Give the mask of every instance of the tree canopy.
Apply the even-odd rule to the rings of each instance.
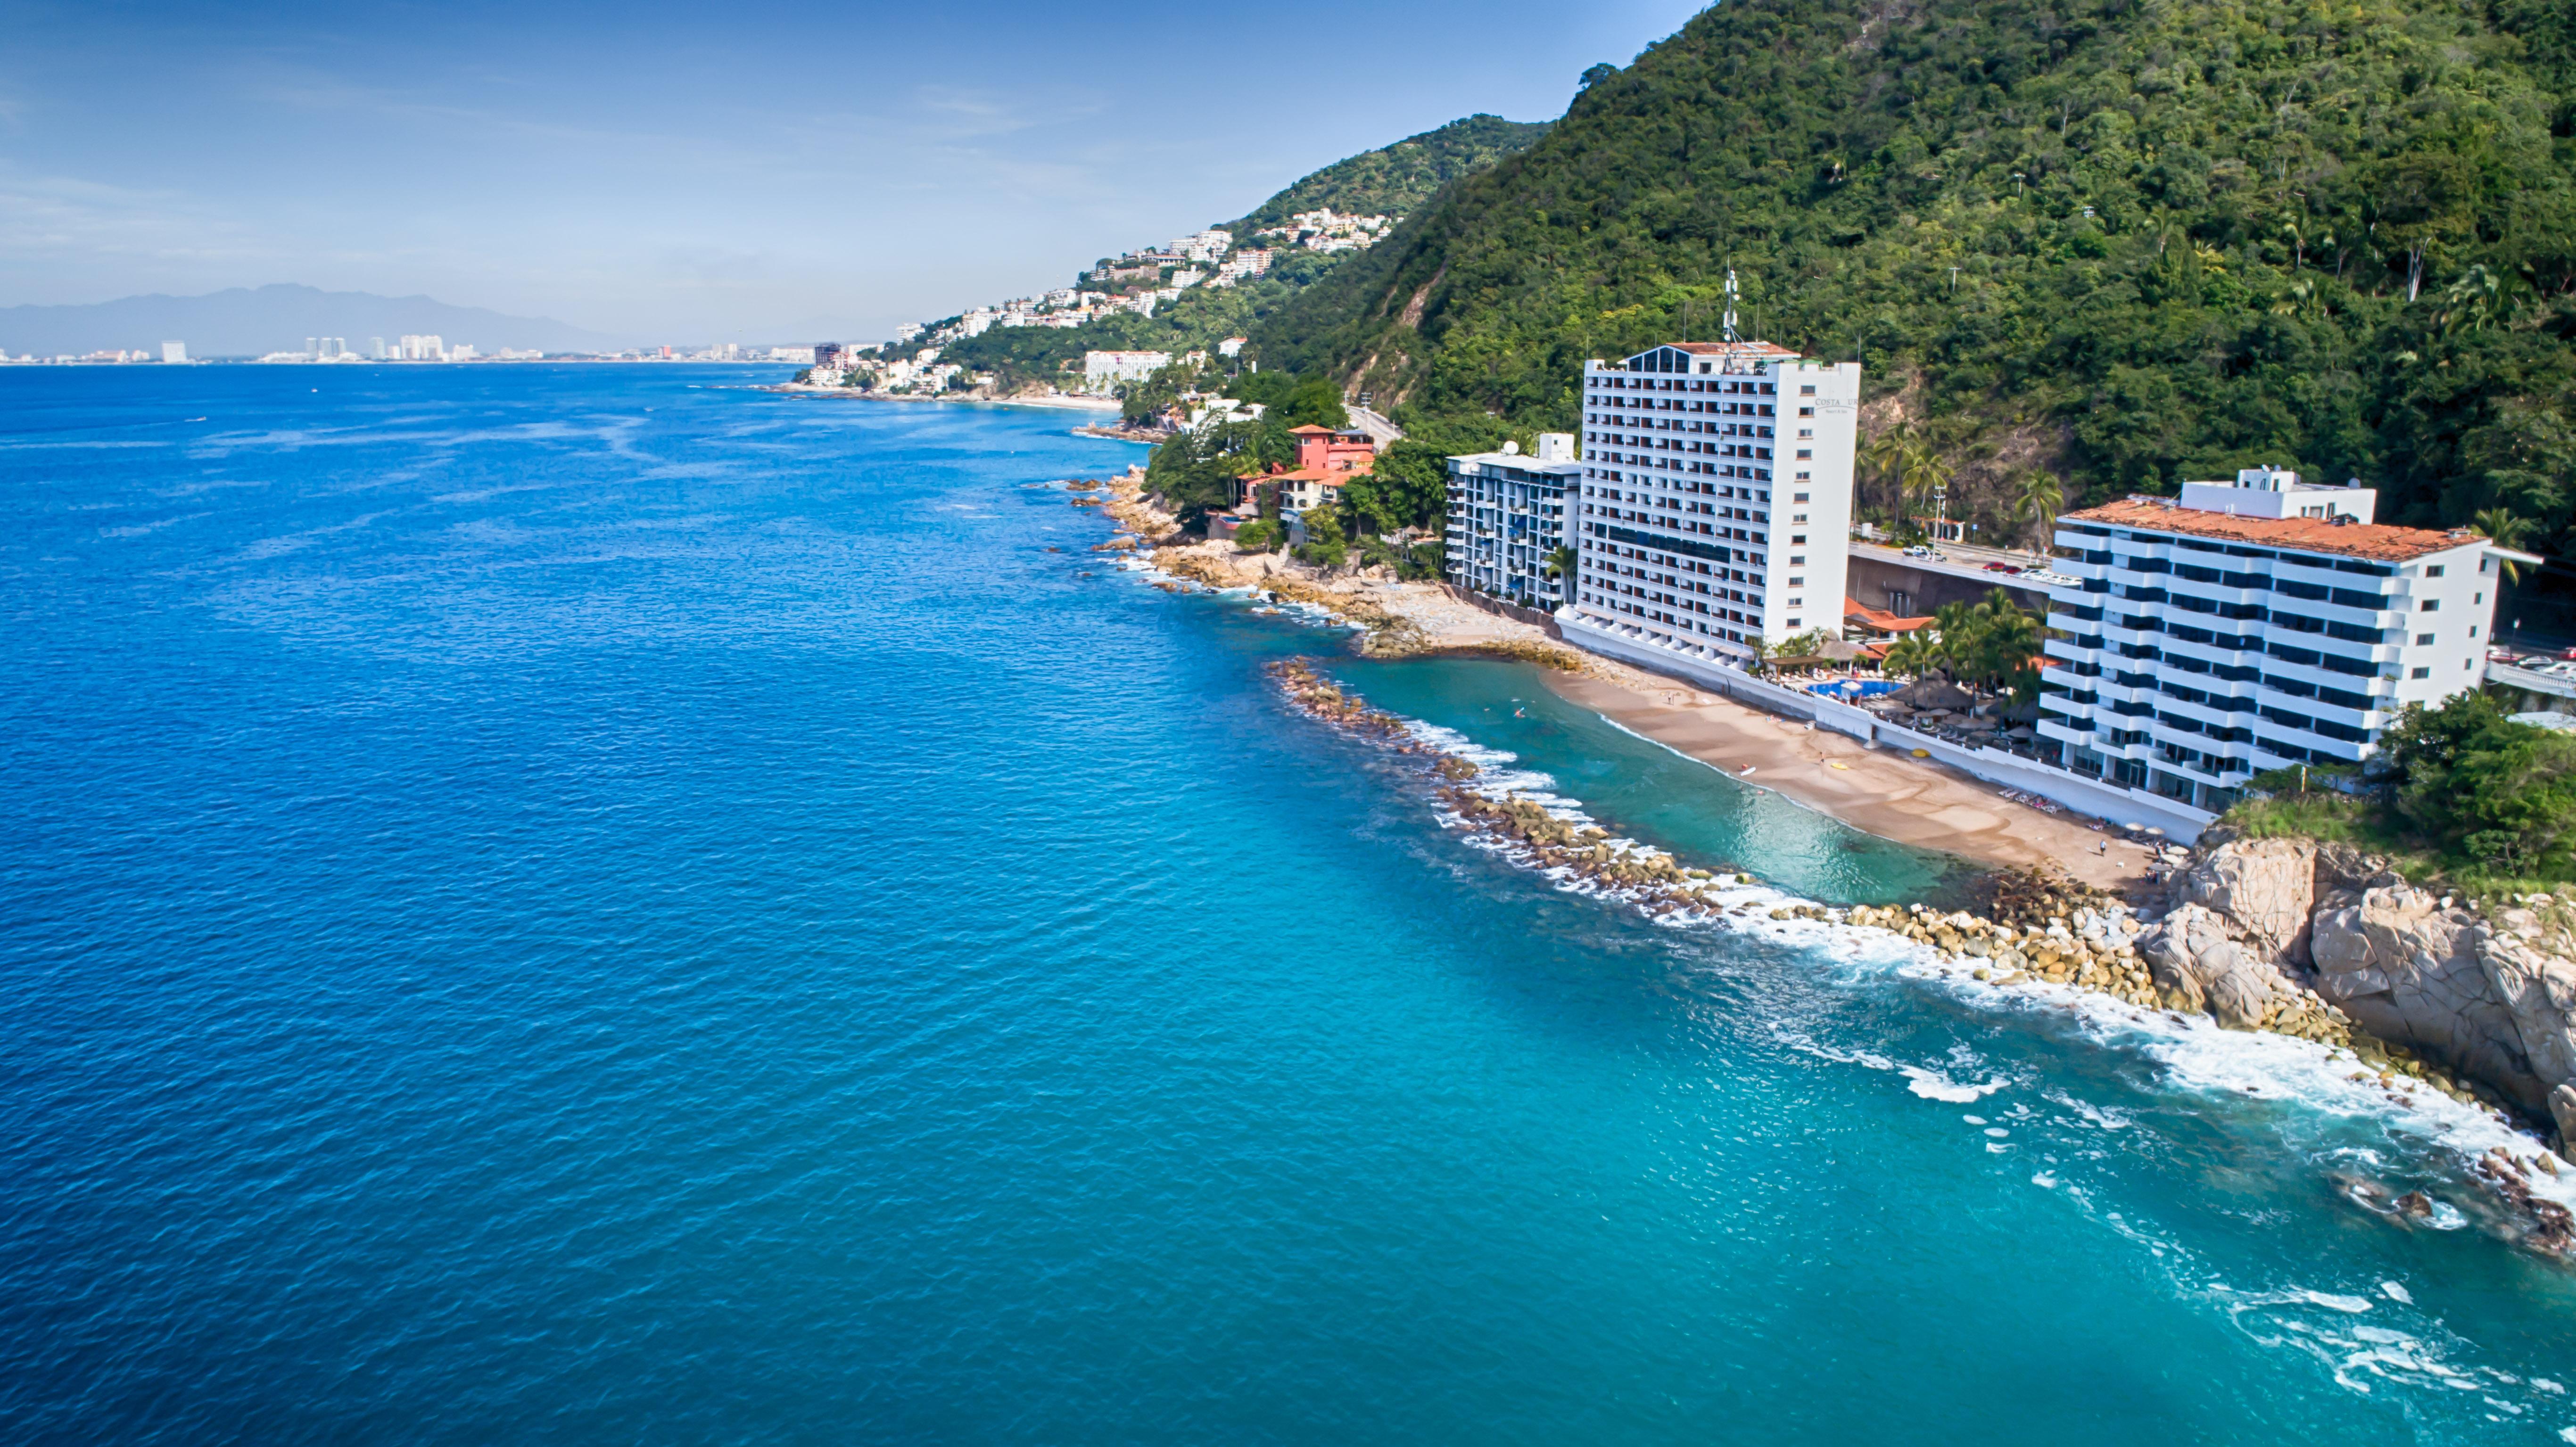
[[[1615,74],[1593,75],[1559,123],[1528,149],[1456,184],[1396,235],[1288,301],[1251,333],[1269,364],[1328,374],[1416,417],[1493,416],[1532,430],[1576,428],[1580,363],[1711,330],[1727,268],[1742,276],[1745,329],[1824,359],[1864,362],[1873,427],[1903,418],[1958,468],[1952,511],[2016,532],[2031,469],[2060,477],[2069,505],[2269,462],[2379,486],[2387,521],[2451,525],[2498,506],[2536,523],[2543,551],[2568,552],[2576,494],[2576,12],[2562,0],[1918,0],[1726,0]]]

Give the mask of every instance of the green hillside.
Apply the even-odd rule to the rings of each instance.
[[[1596,80],[1536,145],[1457,186],[1389,240],[1290,301],[1254,333],[1272,364],[1324,370],[1427,417],[1493,413],[1520,425],[1573,429],[1579,363],[1678,335],[1710,336],[1728,263],[1742,273],[1748,331],[1870,368],[1872,430],[1904,420],[1957,464],[1969,509],[1998,524],[2032,470],[2055,472],[2071,499],[2148,490],[2266,460],[2379,485],[2389,520],[2454,523],[2498,505],[2542,524],[2532,541],[2565,551],[2576,483],[2576,7],[2559,0],[1913,0],[1725,0],[1626,68]]]
[[[1232,288],[1196,287],[1147,318],[1123,315],[1075,328],[998,328],[945,349],[944,358],[996,375],[1006,390],[1054,383],[1063,367],[1091,349],[1187,350],[1212,346],[1222,338],[1249,333],[1321,278],[1347,264],[1353,253],[1286,252],[1267,275]],[[1246,245],[1255,227],[1283,223],[1296,212],[1324,207],[1355,214],[1406,214],[1418,208],[1450,182],[1489,167],[1546,132],[1546,123],[1516,123],[1480,113],[1333,164],[1306,176],[1274,195],[1246,218],[1227,224]]]
[[[1295,182],[1228,227],[1242,238],[1259,229],[1281,225],[1296,213],[1327,207],[1346,214],[1402,216],[1411,213],[1448,184],[1529,146],[1549,129],[1546,122],[1518,123],[1479,113],[1328,166]]]

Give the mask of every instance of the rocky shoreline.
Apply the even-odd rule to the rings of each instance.
[[[2283,860],[2317,869],[2318,849],[2289,841],[2205,842],[2163,906],[2138,907],[2048,868],[1995,873],[1984,913],[1891,905],[1753,904],[1738,891],[1756,881],[1735,868],[1702,869],[1521,796],[1479,791],[1477,764],[1419,741],[1406,721],[1342,689],[1303,658],[1269,664],[1269,675],[1298,712],[1399,753],[1425,755],[1430,789],[1454,820],[1541,870],[1610,894],[1658,919],[1755,915],[1888,933],[1930,951],[1940,976],[2000,990],[2069,990],[2100,995],[2140,1011],[2310,1041],[2352,1067],[2348,1081],[2375,1088],[2392,1106],[2413,1107],[2418,1092],[2443,1094],[2520,1133],[2522,1148],[2495,1147],[2470,1163],[2469,1174],[2506,1208],[2513,1240],[2561,1260],[2576,1254],[2576,1214],[2537,1189],[2576,1176],[2564,1159],[2566,1125],[2532,1110],[2560,1105],[2560,1095],[2516,1090],[2468,1067],[2433,1039],[2422,1020],[2395,1004],[2399,978],[2447,955],[2418,948],[2426,932],[2449,928],[2449,942],[2494,948],[2472,923],[2444,914],[2454,902],[2418,898],[2384,877],[2385,863],[2326,853],[2334,880],[2364,869],[2357,898],[2337,888],[2299,940],[2319,952],[2320,968],[2299,968],[2280,933],[2296,910],[2295,890],[2284,901]],[[2400,1220],[2430,1213],[2429,1199],[2354,1176],[2342,1188],[2355,1203]]]
[[[1941,977],[1981,989],[2084,992],[2136,1011],[2310,1041],[2350,1068],[2344,1079],[2401,1108],[2434,1093],[2479,1111],[2522,1141],[2473,1161],[2470,1173],[2512,1210],[2516,1240],[2553,1256],[2576,1256],[2576,1224],[2556,1184],[2576,1180],[2564,1154],[2576,1140],[2576,902],[2534,896],[2490,909],[2412,887],[2382,860],[2312,841],[2235,839],[2213,830],[2165,885],[2125,900],[2049,866],[1995,871],[1980,909],[1750,902],[1751,876],[1733,868],[1701,869],[1525,798],[1477,788],[1477,765],[1418,740],[1405,721],[1343,691],[1305,659],[1271,665],[1272,680],[1300,712],[1401,753],[1423,755],[1432,791],[1451,818],[1542,870],[1616,896],[1656,918],[1748,916],[1883,931],[1926,949]],[[1485,635],[1429,637],[1408,598],[1401,611],[1369,584],[1219,544],[1189,542],[1142,491],[1142,468],[1116,478],[1075,483],[1074,505],[1101,508],[1120,528],[1101,548],[1148,564],[1162,587],[1249,591],[1265,601],[1305,607],[1361,631],[1355,651],[1374,658],[1461,654],[1513,657],[1574,674],[1610,669],[1624,686],[1671,686],[1504,623]],[[2413,1209],[2403,1195],[2357,1179],[2345,1191],[2355,1202],[2402,1217]]]

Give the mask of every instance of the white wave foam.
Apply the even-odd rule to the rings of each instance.
[[[2499,1148],[2520,1159],[2536,1160],[2542,1144],[2486,1109],[2464,1104],[2430,1090],[2391,1090],[2360,1070],[2352,1053],[2284,1035],[2223,1030],[2209,1019],[2142,1007],[2079,987],[2023,980],[2010,985],[1975,979],[1973,962],[1943,961],[1934,950],[1881,928],[1801,918],[1770,919],[1771,909],[1809,902],[1739,875],[1741,882],[1702,890],[1703,904],[1657,917],[1667,927],[1720,929],[1808,949],[1831,961],[1849,983],[1896,977],[1980,1009],[2068,1023],[2097,1047],[2125,1051],[2155,1062],[2167,1087],[2187,1095],[2285,1101],[2332,1116],[2361,1119],[2454,1157],[2463,1168]],[[1424,746],[1478,763],[1479,774],[1467,787],[1487,796],[1531,798],[1557,818],[1597,827],[1578,801],[1555,793],[1551,775],[1515,767],[1517,755],[1483,746],[1458,731],[1408,719],[1407,733]],[[1972,1081],[1938,1067],[1906,1065],[1864,1052],[1835,1051],[1811,1041],[1790,1042],[1811,1053],[1906,1076],[1909,1092],[1926,1099],[1966,1105],[2009,1086],[2003,1075]],[[1477,845],[1523,862],[1564,890],[1625,899],[1639,892],[1607,887],[1561,867],[1546,867],[1516,841],[1471,829]],[[2576,1172],[2555,1176],[2535,1171],[2528,1178],[2532,1194],[2576,1209]],[[2130,1127],[2130,1119],[2059,1094],[2048,1096],[2090,1127],[2107,1132]],[[2438,1200],[2427,1224],[2447,1231],[2469,1224],[2465,1214]],[[1617,850],[1640,847],[1634,840],[1611,839]],[[1990,1139],[1988,1149],[2001,1153],[2013,1146]],[[1466,823],[1445,810],[1443,823]],[[2376,1152],[2354,1148],[2377,1165]]]
[[[1961,1104],[1973,1103],[1984,1096],[2007,1088],[2009,1082],[2001,1078],[1978,1083],[1962,1083],[1954,1081],[1942,1071],[1907,1066],[1899,1068],[1909,1081],[1908,1089],[1912,1094],[1928,1099]]]

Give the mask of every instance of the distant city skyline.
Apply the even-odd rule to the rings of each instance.
[[[215,11],[15,3],[0,82],[0,305],[99,302],[144,292],[195,293],[275,282],[433,297],[628,336],[747,341],[886,334],[897,324],[1068,283],[1072,267],[1238,215],[1290,180],[1332,161],[1481,110],[1525,121],[1560,115],[1586,65],[1625,62],[1703,7],[1685,0],[1617,0],[1588,7],[1438,3],[1391,9],[1331,1],[1294,10],[1215,8],[1131,26],[1078,10],[1007,3],[963,11],[887,6],[711,12],[666,5],[382,8],[361,15],[310,4],[252,4]],[[1332,66],[1306,64],[1319,44],[1335,50]]]

